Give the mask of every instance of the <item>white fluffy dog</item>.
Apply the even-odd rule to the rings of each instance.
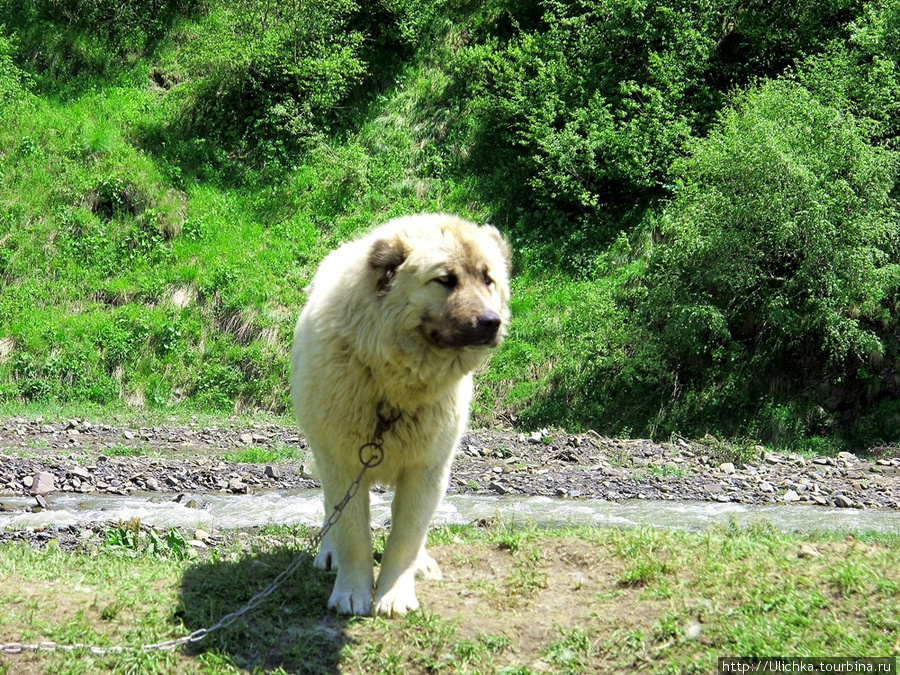
[[[453,454],[466,423],[472,392],[472,373],[504,336],[508,320],[510,249],[496,229],[443,214],[422,214],[395,219],[330,253],[321,264],[308,290],[307,301],[296,326],[291,362],[293,407],[300,427],[310,445],[324,492],[326,521],[362,469],[358,449],[373,439],[380,409],[398,418],[384,435],[383,463],[365,472],[360,491],[347,504],[335,526],[327,533],[314,564],[339,570],[328,606],[344,614],[396,616],[418,608],[414,577],[440,578],[440,568],[424,547],[429,522],[446,489]],[[368,489],[373,483],[395,486],[392,523],[373,600],[374,577]]]

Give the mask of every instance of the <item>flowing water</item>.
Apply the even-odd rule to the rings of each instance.
[[[781,531],[829,531],[848,532],[871,531],[900,534],[900,511],[875,509],[866,510],[792,505],[745,505],[733,503],[638,500],[621,503],[598,500],[566,500],[543,497],[447,495],[433,518],[433,524],[466,524],[480,518],[497,518],[500,522],[545,527],[593,525],[622,527],[643,526],[678,529],[699,530],[731,520],[743,525],[767,521]],[[126,496],[55,493],[46,496],[49,508],[37,513],[24,512],[35,501],[27,498],[3,497],[5,507],[23,510],[0,512],[0,530],[124,521],[138,517],[143,523],[157,527],[195,527],[227,529],[275,524],[320,524],[324,516],[320,490],[294,490],[264,492],[248,495],[205,493],[192,496],[206,508],[191,508],[175,501],[171,493],[136,493]],[[372,523],[379,526],[389,520],[391,494],[372,493]]]

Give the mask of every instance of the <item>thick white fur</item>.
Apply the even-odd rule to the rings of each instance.
[[[360,471],[359,447],[372,439],[379,404],[399,418],[384,436],[384,462],[365,474],[363,485],[326,537],[315,562],[318,567],[339,569],[328,607],[347,614],[399,616],[419,607],[413,577],[440,578],[440,568],[424,547],[428,524],[446,489],[453,454],[466,423],[472,392],[472,372],[485,358],[491,347],[436,347],[421,330],[423,313],[439,310],[447,297],[447,289],[434,282],[450,264],[467,263],[488,269],[493,284],[479,290],[480,298],[502,318],[501,339],[508,321],[509,252],[496,230],[442,214],[424,214],[392,220],[357,240],[345,244],[327,256],[316,273],[295,330],[292,358],[292,399],[298,422],[311,448],[323,490],[327,518]],[[368,488],[374,483],[395,486],[391,525],[373,602],[374,581]],[[402,244],[406,255],[386,291],[378,292],[378,271],[369,262],[374,246],[383,240]]]

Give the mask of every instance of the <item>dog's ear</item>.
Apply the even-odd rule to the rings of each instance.
[[[481,229],[495,240],[506,262],[507,272],[510,272],[512,267],[512,250],[508,242],[499,231],[498,229],[491,225],[484,225]]]
[[[388,239],[381,239],[375,242],[369,254],[369,265],[377,273],[376,288],[379,296],[385,295],[389,290],[397,269],[406,260],[407,252],[403,243],[398,237]]]

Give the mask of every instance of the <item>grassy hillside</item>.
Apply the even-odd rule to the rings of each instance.
[[[0,0],[0,403],[65,402],[231,411],[287,409],[287,356],[304,286],[326,252],[361,230],[395,215],[436,209],[499,225],[516,248],[512,334],[484,374],[474,412],[476,422],[595,427],[607,433],[747,435],[782,444],[896,442],[900,437],[900,287],[896,140],[900,127],[900,9],[886,0],[740,4],[708,1],[604,2],[385,0],[378,2],[35,0]]]

